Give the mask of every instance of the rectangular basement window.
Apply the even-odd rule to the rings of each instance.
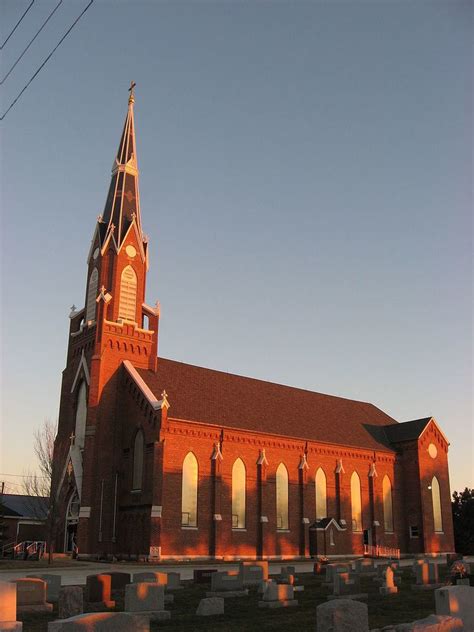
[[[409,527],[409,531],[410,537],[411,539],[420,537],[419,536],[419,530],[417,525],[413,525]]]

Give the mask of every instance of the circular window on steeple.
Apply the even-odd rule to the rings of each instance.
[[[437,457],[437,452],[438,454],[437,447],[432,443],[430,443],[428,447],[428,452],[430,456],[434,459]]]
[[[126,253],[130,258],[134,258],[136,255],[136,250],[133,245],[127,245],[125,251],[126,249]]]

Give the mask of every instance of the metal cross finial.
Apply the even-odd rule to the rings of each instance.
[[[130,86],[129,90],[130,94],[129,100],[129,104],[135,103],[134,102],[134,89],[136,85],[137,84],[133,81],[132,80]]]
[[[72,432],[69,438],[71,443],[70,442],[71,448],[74,444],[75,438],[75,436],[74,432]]]

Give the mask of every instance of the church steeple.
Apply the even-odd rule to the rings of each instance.
[[[121,248],[125,237],[134,222],[137,231],[137,235],[143,245],[143,256],[146,252],[146,240],[143,235],[141,221],[138,176],[139,176],[137,160],[134,117],[134,104],[135,100],[134,91],[135,83],[131,82],[127,113],[123,130],[116,157],[112,169],[112,177],[104,210],[99,220],[102,239],[102,245],[112,237],[118,252]]]

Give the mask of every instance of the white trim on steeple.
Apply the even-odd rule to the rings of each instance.
[[[88,385],[89,385],[90,381],[90,377],[88,368],[87,363],[85,359],[84,350],[82,350],[81,357],[71,389],[70,393],[74,392],[82,367],[84,374],[84,376]]]

